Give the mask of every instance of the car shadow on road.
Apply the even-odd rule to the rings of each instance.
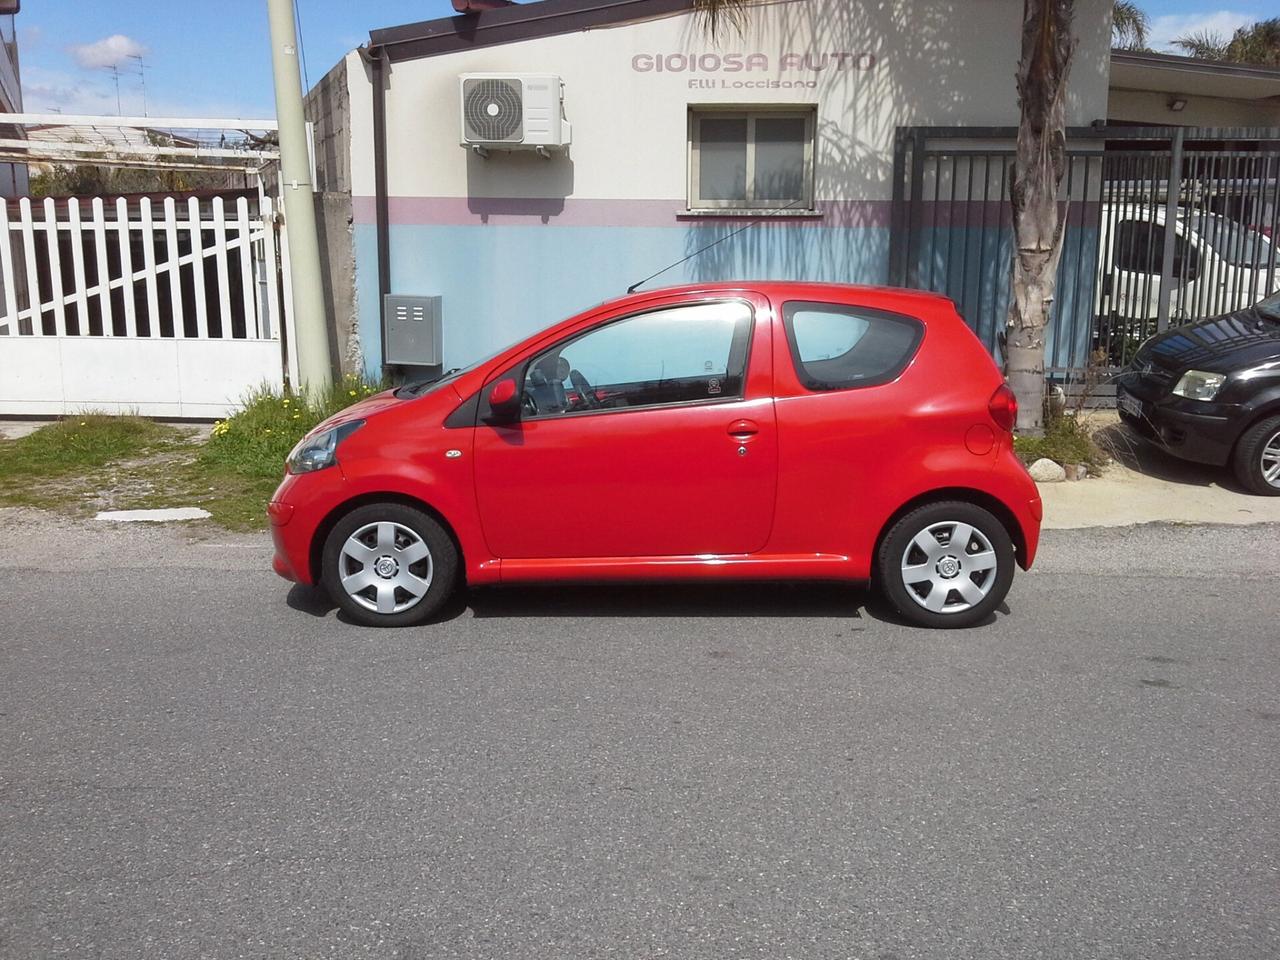
[[[687,617],[744,618],[775,617],[837,619],[870,619],[902,627],[911,625],[873,590],[844,583],[816,582],[721,582],[715,583],[556,584],[474,588],[460,593],[428,623],[446,622],[463,616],[469,609],[476,619],[533,618],[652,618]],[[322,619],[337,609],[322,589],[295,584],[286,597],[291,608]],[[355,625],[346,614],[338,610],[337,620]],[[987,626],[997,621],[996,613],[977,626]],[[1007,615],[1008,607],[1002,603],[997,613]]]
[[[1229,469],[1184,460],[1164,450],[1157,441],[1144,439],[1124,424],[1112,424],[1098,430],[1093,435],[1095,443],[1116,462],[1128,469],[1152,478],[1177,483],[1204,487],[1218,486],[1236,493],[1246,493]]]

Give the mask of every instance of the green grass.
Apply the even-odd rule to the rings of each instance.
[[[1060,415],[1046,422],[1044,437],[1017,436],[1014,440],[1014,451],[1028,465],[1041,458],[1048,458],[1061,464],[1076,463],[1086,464],[1092,474],[1097,474],[1107,458],[1094,442],[1087,430],[1075,417]]]
[[[182,433],[174,428],[137,417],[82,414],[40,428],[32,433],[14,440],[0,440],[0,504],[55,508],[70,501],[73,506],[83,498],[82,478],[95,476],[110,464],[154,456],[182,441]]]
[[[194,442],[189,431],[134,417],[85,415],[50,424],[19,440],[0,441],[0,505],[32,506],[76,514],[92,513],[97,510],[199,505],[210,512],[214,521],[230,529],[261,529],[266,526],[265,505],[283,476],[285,457],[303,435],[333,413],[381,389],[381,385],[346,376],[320,398],[307,398],[261,389],[246,396],[241,410],[216,425],[205,443]]]
[[[183,478],[186,484],[213,484],[218,496],[204,504],[217,522],[234,529],[250,529],[265,526],[265,504],[283,476],[285,458],[297,442],[311,429],[336,412],[384,388],[347,375],[322,396],[311,398],[259,389],[246,397],[242,410],[215,425],[211,437],[200,451],[191,469]]]

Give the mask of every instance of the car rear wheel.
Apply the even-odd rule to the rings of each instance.
[[[987,510],[965,501],[945,501],[919,507],[898,520],[884,538],[877,558],[876,581],[883,594],[906,619],[920,626],[951,628],[969,626],[985,620],[1004,599],[1011,585],[1014,565],[1014,546],[1003,524]]]
[[[436,520],[421,510],[400,503],[378,503],[361,506],[341,519],[328,534],[322,553],[321,582],[334,602],[354,620],[369,626],[403,626],[421,623],[439,611],[458,588],[459,553],[447,531]]]
[[[1241,484],[1255,494],[1270,496],[1280,496],[1280,417],[1271,417],[1257,423],[1246,430],[1237,443],[1233,459],[1233,467],[1235,475]]]

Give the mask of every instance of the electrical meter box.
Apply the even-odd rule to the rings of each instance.
[[[400,366],[442,366],[442,320],[440,296],[386,295],[384,299],[384,364]]]

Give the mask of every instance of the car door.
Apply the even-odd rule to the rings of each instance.
[[[662,302],[604,319],[530,354],[490,382],[515,378],[522,397],[520,417],[510,422],[487,422],[483,403],[474,443],[476,495],[486,543],[498,558],[591,558],[749,554],[764,547],[772,524],[777,471],[777,442],[772,398],[768,303],[756,297],[734,295],[712,300]]]
[[[1129,216],[1116,221],[1110,253],[1103,279],[1103,312],[1112,319],[1112,338],[1119,344],[1123,338],[1130,341],[1124,355],[1129,356],[1139,342],[1156,331],[1161,291],[1165,228],[1164,222]],[[1195,246],[1189,243],[1181,224],[1175,227],[1172,271],[1170,279],[1170,317],[1176,321],[1187,315],[1199,293],[1201,270],[1200,256]]]

